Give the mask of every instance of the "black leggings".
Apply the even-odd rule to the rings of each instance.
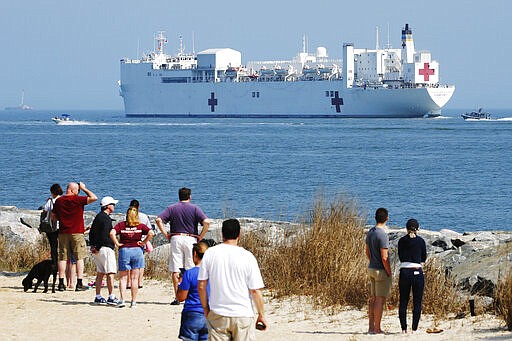
[[[424,275],[422,269],[415,269],[404,268],[400,269],[399,284],[400,299],[399,310],[399,317],[402,330],[407,330],[407,323],[406,319],[407,313],[407,307],[411,290],[412,288],[413,300],[413,316],[412,329],[413,331],[417,330],[421,314],[421,309],[424,286]]]
[[[51,258],[53,263],[57,265],[58,257],[58,230],[50,233],[46,233],[49,242],[51,253]]]

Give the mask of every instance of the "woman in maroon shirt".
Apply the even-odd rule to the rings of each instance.
[[[143,249],[145,244],[154,237],[154,232],[147,226],[139,222],[138,215],[138,209],[134,207],[130,207],[127,211],[126,217],[126,221],[118,223],[110,232],[111,238],[119,249],[118,262],[118,267],[120,274],[120,298],[119,307],[124,307],[125,303],[127,281],[130,270],[132,283],[137,283],[139,274],[139,270],[145,266]],[[131,285],[131,308],[136,308],[136,300],[138,289],[138,285]],[[147,235],[142,241],[142,235]],[[119,234],[119,240],[115,237]]]

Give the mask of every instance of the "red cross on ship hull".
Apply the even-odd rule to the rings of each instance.
[[[429,79],[430,75],[434,75],[435,73],[435,69],[431,69],[428,67],[430,67],[429,63],[424,63],[424,67],[423,69],[419,69],[419,75],[423,75],[424,77],[424,81],[429,81]]]

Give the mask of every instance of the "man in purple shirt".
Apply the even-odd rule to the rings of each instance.
[[[198,206],[191,204],[191,190],[187,188],[181,188],[179,191],[179,202],[169,206],[156,218],[156,223],[159,229],[166,237],[170,241],[171,249],[169,264],[169,269],[172,274],[172,278],[175,296],[177,295],[180,271],[183,268],[187,270],[195,266],[193,261],[192,254],[193,244],[203,239],[209,228],[209,222],[207,217]],[[170,226],[170,234],[163,227],[167,222]],[[198,226],[199,222],[203,227],[201,233],[198,233]],[[179,301],[175,299],[170,305],[180,305]]]

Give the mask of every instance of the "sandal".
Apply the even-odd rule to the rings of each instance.
[[[443,329],[438,329],[434,327],[435,328],[430,329],[432,328],[429,328],[425,331],[428,333],[439,333],[443,332]]]

